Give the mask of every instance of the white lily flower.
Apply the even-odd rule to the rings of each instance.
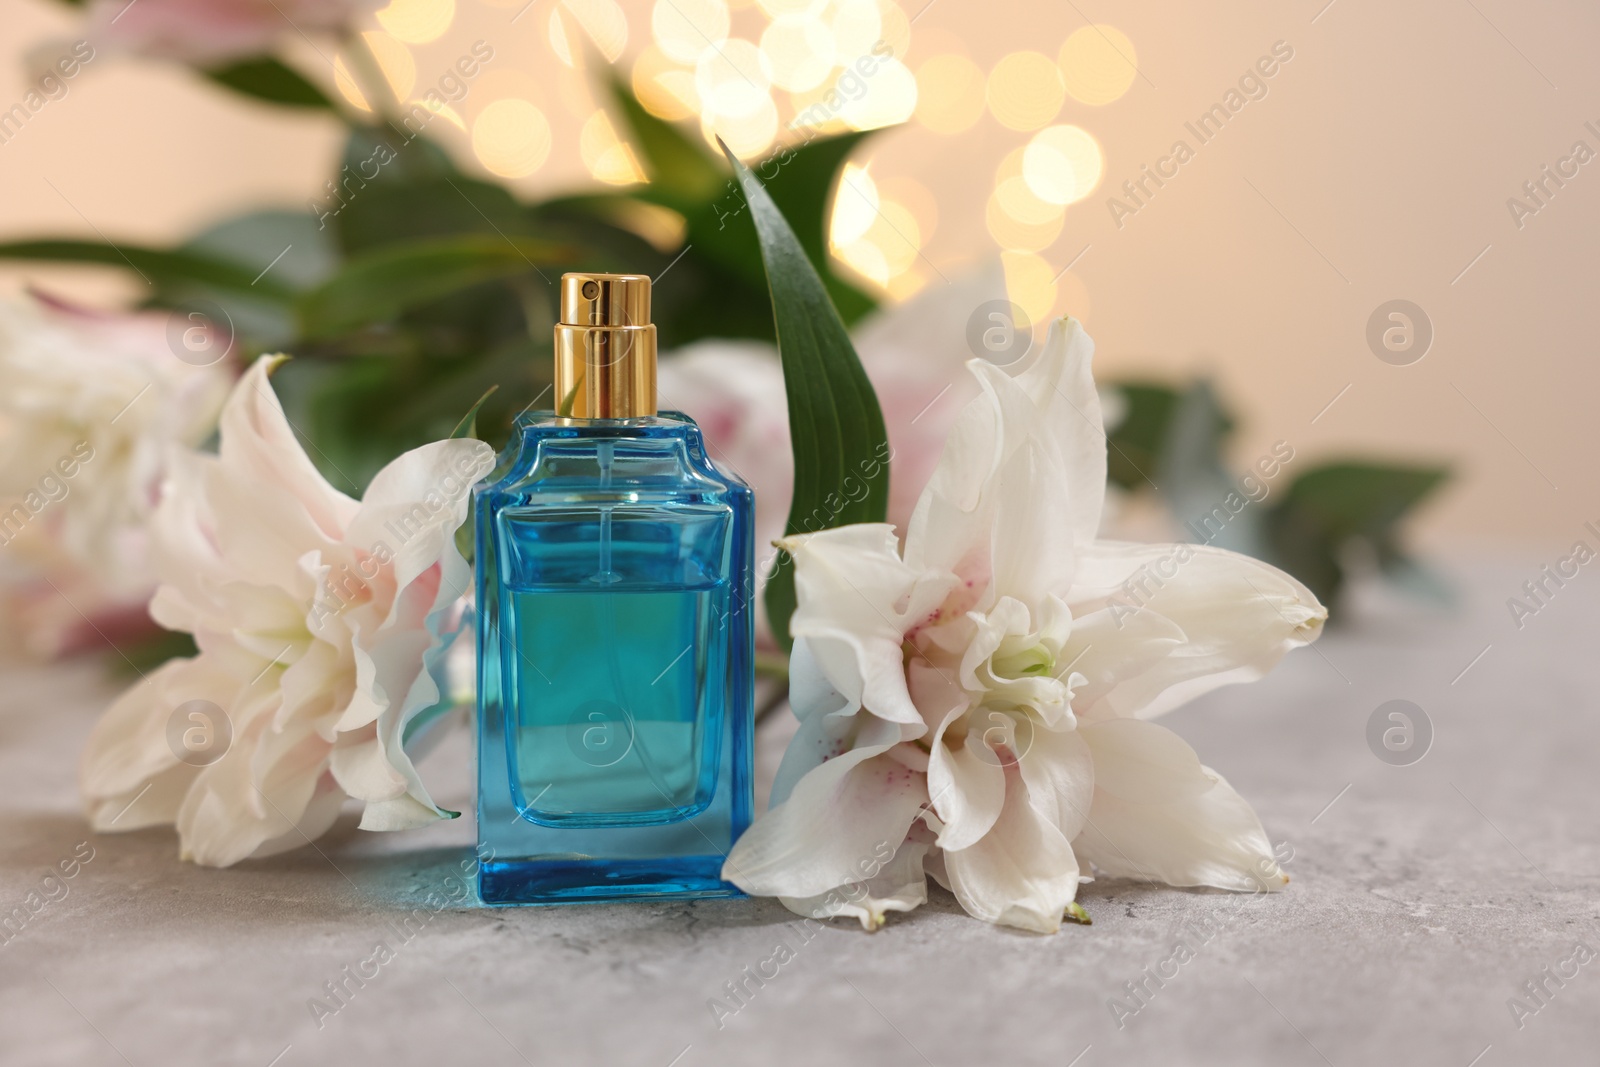
[[[168,346],[166,314],[92,312],[32,294],[16,298],[0,297],[0,550],[0,591],[19,641],[46,655],[81,646],[106,631],[117,632],[124,616],[142,612],[154,586],[145,536],[169,448],[197,446],[211,434],[234,375],[225,363],[196,367],[177,358]]]
[[[360,503],[339,492],[318,473],[297,441],[267,378],[279,359],[265,358],[250,366],[222,410],[219,456],[183,453],[171,465],[152,529],[159,586],[150,611],[160,625],[194,634],[199,655],[169,662],[122,694],[95,728],[82,762],[81,784],[90,821],[99,832],[176,823],[183,857],[203,865],[223,866],[302,845],[328,830],[347,796],[363,801],[362,829],[405,829],[454,815],[434,805],[403,747],[408,723],[441,700],[436,677],[458,625],[470,571],[452,537],[465,518],[470,488],[495,462],[490,446],[468,439],[434,442],[403,454],[376,475]]]
[[[1091,864],[1107,875],[1242,890],[1277,888],[1286,882],[1253,809],[1175,734],[1147,720],[1215,686],[1260,677],[1288,651],[1317,637],[1327,612],[1299,581],[1258,560],[1204,546],[1135,544],[1097,540],[1105,491],[1106,441],[1091,372],[1092,343],[1074,319],[1055,322],[1040,357],[1014,379],[987,361],[969,363],[982,391],[962,412],[910,521],[902,552],[891,525],[854,525],[791,538],[782,543],[795,559],[799,606],[794,615],[791,702],[801,724],[778,773],[770,810],[737,842],[723,875],[752,894],[777,896],[801,915],[853,915],[871,930],[892,910],[909,910],[924,901],[930,873],[977,918],[1040,932],[1057,930]]]

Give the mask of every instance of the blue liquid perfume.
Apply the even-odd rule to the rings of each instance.
[[[634,275],[567,274],[561,279],[554,387],[557,411],[522,414],[494,475],[475,490],[478,632],[478,827],[481,897],[489,905],[741,895],[719,875],[725,855],[752,819],[753,647],[753,495],[746,485],[710,464],[698,426],[684,414],[655,412],[656,335],[650,320],[650,280]]]

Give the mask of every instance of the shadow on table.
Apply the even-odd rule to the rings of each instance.
[[[245,861],[226,869],[201,868],[179,859],[177,838],[170,827],[156,827],[119,834],[93,834],[82,817],[58,812],[30,812],[11,816],[4,865],[11,876],[33,877],[55,869],[89,843],[94,858],[83,866],[86,874],[115,871],[120,885],[137,884],[141,891],[160,890],[184,900],[191,915],[239,916],[247,913],[263,923],[302,921],[308,905],[330,918],[345,912],[392,912],[397,916],[532,911],[549,913],[552,909],[489,909],[478,900],[475,887],[476,857],[471,846],[408,847],[401,837],[360,832],[355,814],[343,816],[326,835],[309,845],[273,857]],[[773,928],[805,921],[773,898],[744,898],[721,900],[628,902],[566,905],[560,911],[612,909],[636,932],[679,933],[702,925],[736,930]],[[1121,921],[1164,901],[1170,907],[1174,894],[1203,894],[1204,890],[1187,891],[1103,878],[1082,887],[1077,898],[1094,919]],[[891,913],[882,933],[911,932],[954,916],[970,923],[954,896],[930,880],[928,902],[909,913]],[[827,924],[842,931],[854,930],[857,920],[840,918]],[[1001,935],[1028,938],[1039,936],[1007,927],[994,927]]]

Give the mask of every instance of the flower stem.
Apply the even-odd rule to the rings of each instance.
[[[399,102],[375,54],[363,35],[357,31],[350,31],[343,35],[344,51],[353,78],[378,122],[394,126],[399,112]]]
[[[769,677],[787,682],[789,676],[788,657],[780,653],[770,653],[756,652],[754,656],[754,670],[757,675]]]

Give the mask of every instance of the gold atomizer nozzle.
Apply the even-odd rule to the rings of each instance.
[[[647,417],[656,414],[656,328],[650,321],[650,278],[642,275],[571,273],[562,275],[560,287],[560,319],[554,329],[554,387],[558,415],[582,419],[622,419]]]

